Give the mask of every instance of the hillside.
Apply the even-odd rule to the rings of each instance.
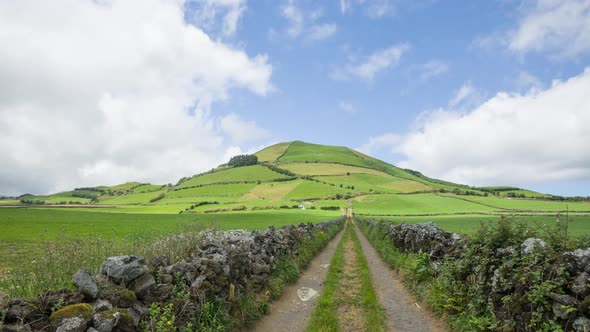
[[[582,213],[590,212],[590,204],[586,202],[568,202],[556,200],[553,196],[513,187],[487,187],[477,188],[430,178],[417,171],[400,168],[346,147],[321,145],[295,141],[276,144],[255,153],[259,161],[257,165],[238,167],[221,166],[208,172],[182,178],[175,184],[164,185],[130,182],[114,186],[104,186],[85,188],[43,196],[28,195],[17,199],[0,199],[0,205],[61,206],[95,207],[97,211],[111,211],[137,213],[209,213],[256,210],[291,209],[310,209],[339,210],[351,203],[358,214],[392,216],[461,215],[550,214],[563,212]]]

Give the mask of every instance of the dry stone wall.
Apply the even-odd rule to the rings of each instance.
[[[474,241],[445,231],[433,223],[411,224],[395,224],[370,220],[357,220],[367,228],[379,228],[379,233],[390,241],[400,252],[419,253],[428,253],[431,269],[437,278],[445,278],[443,285],[455,285],[455,290],[448,286],[447,292],[451,294],[455,292],[482,299],[482,306],[490,309],[500,324],[494,329],[505,331],[562,330],[567,331],[590,332],[590,248],[570,251],[562,251],[552,248],[540,238],[527,238],[519,244],[503,246],[492,246]]]
[[[49,291],[35,298],[12,298],[0,294],[1,332],[23,331],[94,332],[127,331],[142,331],[141,323],[149,314],[149,304],[154,303],[176,303],[176,325],[181,326],[188,321],[206,300],[212,297],[226,299],[242,291],[262,291],[280,259],[298,256],[299,245],[314,238],[321,232],[327,232],[329,228],[343,224],[344,219],[314,224],[302,224],[295,226],[287,226],[277,229],[270,227],[263,231],[205,231],[202,242],[196,243],[193,254],[182,261],[172,264],[166,256],[155,257],[148,262],[144,258],[135,256],[122,256],[110,257],[103,262],[98,275],[92,275],[81,269],[71,278],[76,290]]]

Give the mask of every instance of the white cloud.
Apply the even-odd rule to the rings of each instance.
[[[286,4],[281,7],[281,15],[286,18],[289,24],[286,30],[286,35],[293,39],[300,37],[309,41],[317,41],[329,38],[336,34],[337,30],[337,25],[333,23],[316,23],[322,16],[322,11],[318,10],[307,12],[298,6],[294,0],[289,0]],[[273,36],[276,36],[276,31],[271,29]]]
[[[372,0],[367,2],[368,4],[366,11],[367,15],[371,18],[376,19],[384,17],[393,15],[395,12],[395,8],[390,0]]]
[[[209,30],[213,30],[218,16],[221,16],[221,30],[224,35],[229,36],[235,34],[241,16],[246,9],[246,0],[187,0],[185,4],[185,8],[188,8],[196,25]]]
[[[350,114],[354,114],[358,112],[358,111],[351,102],[340,101],[338,104],[339,108],[346,113]]]
[[[387,133],[382,135],[370,137],[368,142],[359,147],[355,149],[367,155],[375,155],[377,151],[383,148],[393,152],[395,148],[402,138],[398,134]]]
[[[590,131],[586,130],[590,119],[590,67],[582,73],[565,81],[554,81],[551,87],[544,90],[531,90],[526,93],[499,93],[471,111],[466,113],[441,109],[433,112],[431,117],[424,120],[421,128],[407,133],[393,149],[406,159],[398,164],[405,168],[416,169],[430,176],[472,185],[513,184],[573,180],[590,180],[590,150],[587,146],[590,141]]]
[[[515,54],[522,56],[531,53],[547,53],[551,58],[567,59],[590,52],[590,0],[533,0],[522,8],[515,27],[508,30],[497,31],[488,36],[478,38],[475,42],[479,47],[494,51],[500,46]]]
[[[349,0],[340,0],[340,8],[342,13],[344,14],[348,13],[351,9],[351,1]]]
[[[334,35],[337,31],[337,26],[334,24],[318,24],[310,27],[310,32],[309,30],[308,38],[311,40],[321,40],[326,39]]]
[[[342,14],[347,14],[352,12],[354,6],[362,7],[364,14],[368,17],[372,19],[377,19],[385,17],[394,15],[396,12],[396,8],[394,5],[392,0],[340,0],[340,9]]]
[[[255,142],[270,137],[270,133],[268,130],[258,127],[254,121],[245,121],[242,119],[234,112],[220,119],[220,127],[225,134],[230,137],[233,143],[242,145],[245,143]]]
[[[520,71],[514,82],[516,88],[520,90],[539,89],[543,88],[543,83],[539,78],[532,74],[526,71]]]
[[[289,22],[289,26],[287,29],[287,33],[290,37],[294,38],[299,36],[302,32],[304,27],[304,23],[305,19],[302,10],[296,6],[293,0],[290,0],[287,4],[283,6],[281,12],[283,17],[285,17]]]
[[[402,57],[410,48],[409,44],[405,43],[393,45],[385,49],[379,50],[367,56],[361,61],[357,63],[349,63],[343,67],[335,68],[331,74],[331,78],[338,80],[346,80],[352,78],[358,78],[368,81],[372,81],[377,74],[386,70],[396,67],[399,63]]]
[[[456,91],[454,97],[449,101],[449,105],[451,108],[456,106],[469,97],[474,94],[475,90],[475,89],[471,83],[472,82],[466,82]]]
[[[167,182],[210,168],[223,161],[225,151],[228,147],[216,116],[210,112],[210,105],[216,101],[227,99],[231,88],[246,89],[263,96],[273,89],[270,81],[272,70],[265,55],[249,56],[243,51],[212,40],[201,30],[184,22],[183,2],[162,0],[118,0],[108,1],[56,0],[49,2],[23,1],[0,3],[0,44],[11,46],[0,48],[0,155],[0,188],[9,193],[30,192],[42,193],[82,186],[115,183],[128,180]]]
[[[428,80],[435,77],[442,75],[448,72],[449,68],[448,64],[442,61],[438,60],[431,60],[419,66],[420,74],[420,78],[423,80]]]

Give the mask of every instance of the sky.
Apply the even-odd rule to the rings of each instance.
[[[0,1],[0,188],[0,194],[49,193],[85,186],[110,185],[128,181],[167,183],[213,168],[240,153],[251,153],[274,143],[294,140],[351,147],[401,167],[417,170],[428,176],[475,186],[512,185],[554,194],[590,196],[590,0],[482,1],[338,0],[45,0]]]

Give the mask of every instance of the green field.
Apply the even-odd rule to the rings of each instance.
[[[287,152],[278,160],[282,162],[299,162],[303,161],[337,163],[365,167],[369,167],[372,165],[365,160],[355,155],[350,149],[343,147],[326,146],[295,141],[289,147]]]
[[[276,144],[266,148],[256,153],[256,155],[258,158],[259,162],[271,162],[276,160],[283,155],[288,148],[291,142],[286,142],[282,143]]]
[[[472,234],[477,231],[482,223],[496,222],[502,217],[487,215],[455,215],[451,216],[427,216],[383,217],[377,217],[373,219],[384,220],[399,223],[405,222],[410,223],[414,223],[433,222],[440,226],[447,231],[463,234]],[[507,215],[504,217],[517,221],[524,222],[538,226],[538,229],[548,231],[556,226],[556,221],[564,222],[567,218],[562,215],[532,216],[513,216]],[[568,216],[568,231],[572,236],[590,234],[590,215],[585,215],[575,216]]]
[[[286,163],[284,164],[280,164],[279,167],[301,175],[312,175],[316,176],[329,175],[347,175],[347,173],[354,174],[371,174],[384,176],[388,176],[388,174],[382,172],[374,169],[363,167],[354,166],[331,163]]]
[[[233,168],[223,170],[194,177],[184,182],[179,185],[180,188],[189,187],[200,185],[216,183],[233,182],[237,182],[268,181],[285,178],[285,176],[270,170],[266,167],[257,165],[243,167]]]
[[[579,211],[590,212],[590,202],[568,202],[558,201],[538,200],[530,199],[510,198],[490,196],[486,197],[470,196],[462,196],[462,198],[470,201],[477,202],[497,207],[497,208],[513,210],[534,211]]]
[[[350,187],[354,186],[355,190],[367,193],[373,191],[373,192],[390,193],[402,193],[424,191],[432,190],[432,187],[427,186],[419,182],[403,179],[385,174],[380,175],[368,174],[352,174],[350,175],[326,176],[315,177],[319,180],[335,184],[339,186]]]
[[[375,214],[410,215],[433,214],[448,213],[446,214],[458,213],[481,212],[489,212],[496,211],[497,209],[472,202],[464,201],[459,199],[433,194],[420,194],[404,195],[385,194],[381,195],[369,195],[356,197],[353,204],[355,213],[364,214]]]
[[[325,184],[314,182],[315,181],[304,180],[294,189],[285,196],[286,198],[295,200],[323,198],[331,196],[338,194],[344,194],[348,192],[353,192],[350,190],[346,190],[336,186],[332,186]]]
[[[167,192],[162,190],[157,192],[148,192],[133,194],[129,194],[117,196],[108,196],[100,199],[99,204],[111,205],[120,204],[130,204],[149,203],[150,200],[156,197],[160,194]]]

